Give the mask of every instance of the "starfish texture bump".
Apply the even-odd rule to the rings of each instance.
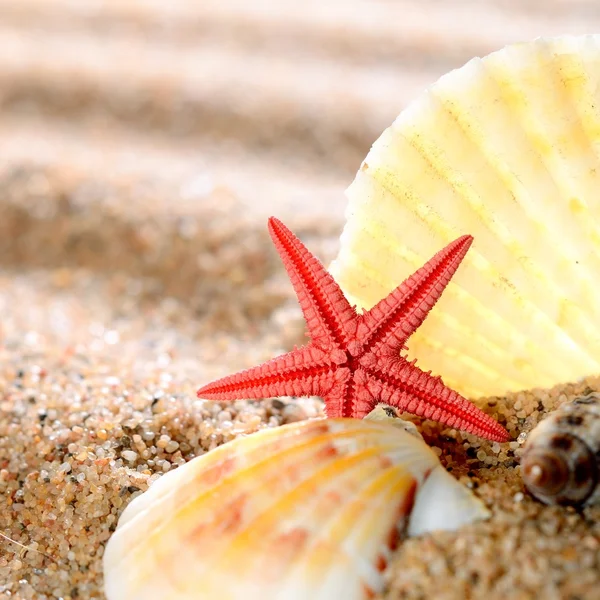
[[[496,441],[506,441],[510,437],[502,426],[466,399],[445,385],[441,379],[423,371],[401,354],[409,337],[425,319],[447,285],[472,243],[472,236],[460,237],[440,251],[385,298],[369,310],[360,314],[347,301],[340,287],[319,261],[282,222],[272,217],[269,221],[269,232],[291,280],[304,315],[311,340],[308,344],[258,366],[223,378],[202,387],[198,392],[198,397],[215,400],[254,399],[278,396],[320,396],[325,400],[327,416],[362,418],[380,403]]]

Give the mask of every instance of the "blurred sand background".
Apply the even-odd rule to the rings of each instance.
[[[304,327],[293,293],[268,237],[265,217],[275,213],[326,263],[334,257],[343,222],[344,192],[372,143],[410,100],[444,73],[508,43],[548,35],[600,31],[600,8],[595,0],[420,0],[321,2],[165,1],[1,0],[0,9],[0,535],[0,577],[0,599],[102,598],[101,558],[104,545],[125,505],[162,473],[238,434],[320,413],[318,400],[236,403],[230,407],[195,400],[194,390],[203,382],[264,360],[303,341]],[[391,586],[384,598],[600,598],[599,510],[575,511],[542,507],[523,494],[516,468],[520,443],[502,449],[469,437],[440,438],[440,428],[425,432],[440,447],[443,460],[496,509],[494,520],[459,533],[430,536],[405,543],[389,573]],[[591,381],[550,392],[537,391],[483,406],[517,430],[529,431],[544,411],[598,381]]]

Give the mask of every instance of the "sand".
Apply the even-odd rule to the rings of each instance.
[[[235,201],[206,203],[182,234],[183,213],[170,210],[159,218],[162,183],[146,181],[148,196],[129,195],[131,181],[104,181],[102,191],[118,203],[88,203],[83,210],[75,201],[83,189],[94,189],[98,182],[71,171],[21,169],[3,173],[5,223],[20,236],[12,246],[14,265],[2,269],[0,307],[3,315],[0,354],[0,530],[6,537],[0,543],[0,588],[6,598],[102,598],[101,558],[104,546],[125,506],[164,473],[234,437],[290,421],[322,415],[320,399],[270,399],[263,402],[214,403],[195,399],[195,387],[209,379],[265,360],[303,340],[303,322],[292,291],[269,243],[263,219],[240,221]],[[390,589],[384,598],[599,598],[600,580],[600,506],[582,511],[542,506],[523,491],[518,462],[525,436],[545,413],[578,394],[600,389],[600,379],[590,379],[580,384],[479,401],[481,406],[506,425],[514,440],[507,444],[494,444],[426,422],[420,424],[427,441],[438,449],[442,462],[492,508],[493,519],[450,533],[440,533],[404,542],[389,569]],[[324,258],[331,257],[331,234],[323,233],[320,225],[304,231],[303,239]],[[24,216],[40,188],[45,190],[45,212],[32,219]],[[83,239],[95,252],[62,251]],[[197,258],[191,265],[180,246]],[[92,236],[91,225],[104,225]]]
[[[353,9],[300,10],[291,3],[268,15],[242,2],[188,4],[180,2],[105,2],[87,10],[67,0],[7,0],[0,4],[0,391],[0,599],[102,599],[101,555],[124,507],[164,473],[234,437],[295,420],[323,415],[319,398],[213,403],[196,399],[195,391],[202,383],[272,357],[304,341],[304,324],[290,284],[267,235],[266,215],[279,215],[325,263],[334,258],[343,221],[343,191],[374,139],[413,94],[447,70],[510,41],[566,31],[588,31],[600,23],[591,2],[498,3],[462,2],[471,19],[456,20],[453,10],[434,2],[424,2],[430,15],[424,19],[420,3],[382,3],[371,9],[353,1]],[[578,383],[477,401],[508,428],[514,441],[498,445],[415,419],[446,467],[486,502],[494,515],[486,523],[403,541],[387,573],[389,588],[381,598],[600,599],[600,508],[575,509],[542,506],[523,490],[518,462],[527,433],[550,411],[584,391],[600,390],[600,377]]]

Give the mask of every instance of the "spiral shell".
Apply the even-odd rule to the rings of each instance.
[[[382,572],[401,534],[415,535],[434,529],[452,529],[490,514],[479,500],[442,468],[435,454],[416,433],[397,426],[378,409],[378,420],[330,419],[294,423],[234,440],[161,477],[147,492],[132,502],[124,512],[104,554],[105,589],[108,600],[256,600],[263,599],[360,600],[384,589]]]
[[[578,398],[562,406],[551,414],[535,428],[529,436],[522,458],[521,467],[524,482],[529,491],[537,498],[547,504],[588,505],[600,503],[600,394],[593,393]]]

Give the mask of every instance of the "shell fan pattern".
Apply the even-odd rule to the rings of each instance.
[[[418,357],[421,367],[443,375],[445,384],[468,397],[495,395],[536,387],[545,388],[600,372],[600,304],[597,299],[597,283],[600,266],[600,36],[568,36],[509,46],[445,75],[407,107],[375,143],[347,192],[349,202],[340,251],[330,270],[350,300],[368,310],[429,255],[461,234],[473,234],[475,243],[431,315],[410,340],[408,358]]]
[[[329,600],[336,598],[363,600],[384,589],[382,572],[402,534],[416,535],[435,529],[452,529],[490,515],[483,503],[442,468],[436,455],[414,431],[404,429],[399,419],[386,418],[381,407],[377,407],[378,420],[338,419],[310,420],[269,429],[229,442],[163,476],[126,508],[104,554],[105,589],[108,600],[262,600],[266,598],[284,600]]]
[[[525,485],[533,495],[546,504],[556,504],[585,505],[600,504],[600,394],[593,393],[578,398],[564,405],[552,413],[533,430],[529,436],[521,461],[521,467]]]

